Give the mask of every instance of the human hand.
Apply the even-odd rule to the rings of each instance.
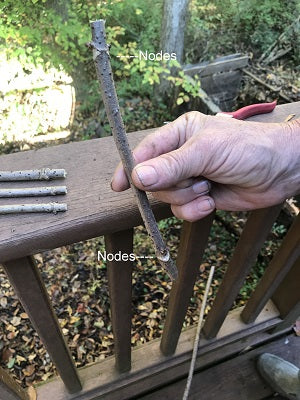
[[[217,208],[223,210],[250,210],[275,205],[300,190],[300,120],[283,124],[240,121],[223,117],[207,116],[198,112],[189,112],[146,137],[132,153],[137,164],[132,173],[132,180],[137,187],[146,191],[151,191],[156,199],[170,204],[174,215],[185,220],[194,221],[204,217]],[[123,167],[119,165],[114,174],[111,188],[116,191],[126,190],[129,186]]]

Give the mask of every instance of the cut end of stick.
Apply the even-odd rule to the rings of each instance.
[[[159,261],[161,265],[165,270],[172,281],[174,281],[177,279],[178,275],[178,271],[176,266],[172,259],[171,259],[169,251],[166,249],[165,248],[166,252],[165,254],[162,254],[162,252],[156,254]]]
[[[160,263],[165,270],[172,281],[175,281],[178,277],[178,271],[176,266],[173,260],[169,257],[168,261],[163,261],[159,259]]]
[[[103,19],[98,19],[96,20],[90,20],[90,24],[92,28],[94,26],[96,25],[105,26],[105,20]]]

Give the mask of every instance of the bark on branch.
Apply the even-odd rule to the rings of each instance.
[[[131,178],[131,174],[135,164],[132,153],[130,149],[123,121],[120,113],[118,100],[113,79],[110,62],[109,47],[106,42],[105,29],[105,20],[98,20],[91,22],[92,38],[92,42],[88,45],[93,48],[93,57],[95,64],[97,75],[100,85],[104,104],[115,142],[121,158],[126,174],[136,198],[139,210],[149,235],[153,242],[156,255],[161,264],[169,275],[172,280],[176,279],[178,274],[177,269],[171,258],[168,250],[163,240],[157,225],[154,215],[150,206],[149,201],[145,192],[138,189],[134,186]]]

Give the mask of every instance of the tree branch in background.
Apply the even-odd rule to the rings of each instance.
[[[116,92],[110,63],[109,48],[106,42],[105,29],[105,20],[97,20],[91,22],[92,36],[92,42],[88,45],[93,48],[93,57],[95,64],[97,75],[100,85],[104,104],[115,142],[121,158],[126,174],[136,198],[139,210],[149,235],[152,239],[156,255],[162,266],[166,271],[172,280],[176,279],[178,274],[176,266],[170,257],[169,251],[166,246],[163,240],[159,230],[147,196],[145,192],[140,190],[134,186],[131,177],[132,171],[135,165],[132,153],[130,149],[124,125],[120,111],[119,104]]]

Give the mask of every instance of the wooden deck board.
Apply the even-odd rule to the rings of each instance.
[[[183,332],[180,337],[176,352],[173,357],[165,357],[160,352],[160,339],[154,340],[132,351],[132,371],[119,375],[114,368],[114,357],[110,357],[98,363],[79,369],[79,375],[83,385],[83,390],[76,394],[70,395],[66,391],[59,377],[54,380],[44,384],[37,389],[38,395],[37,400],[117,400],[131,399],[148,391],[167,384],[186,375],[188,370],[196,328],[190,328]],[[278,317],[278,311],[270,301],[259,317],[256,325],[246,325],[239,319],[241,309],[236,309],[228,315],[216,339],[208,340],[201,338],[196,368],[205,368],[235,354],[245,351],[250,347],[258,345],[282,334],[271,335],[266,332],[281,321]]]
[[[113,193],[110,187],[110,181],[113,171],[119,160],[112,137],[98,139],[67,144],[45,148],[35,151],[29,151],[0,156],[0,170],[12,170],[48,167],[65,168],[68,174],[67,178],[62,181],[68,188],[68,194],[64,196],[59,196],[54,200],[67,202],[69,210],[65,213],[51,214],[0,215],[1,224],[0,239],[0,262],[36,253],[53,248],[113,232],[130,228],[141,223],[141,218],[131,192]],[[264,114],[250,119],[268,122],[282,122],[291,112],[300,117],[300,102],[277,107],[271,114]],[[169,206],[151,199],[155,214],[158,219],[172,215]],[[152,130],[131,133],[128,135],[131,146],[133,147]],[[27,199],[23,202],[44,202],[44,199]],[[1,187],[11,187],[16,184],[2,182]],[[20,182],[17,187],[26,186],[27,182]],[[0,199],[0,205],[6,203],[8,199]],[[10,203],[20,202],[18,199],[10,199]],[[37,187],[45,184],[43,182],[36,182]],[[46,185],[51,185],[50,181]]]
[[[46,200],[64,202],[68,203],[68,211],[64,213],[52,214],[33,214],[1,215],[0,248],[0,262],[54,248],[116,231],[128,229],[142,222],[131,191],[120,193],[113,192],[110,187],[110,182],[114,169],[119,162],[119,158],[111,137],[72,143],[40,149],[41,150],[23,152],[0,156],[0,170],[10,170],[27,169],[48,167],[52,168],[57,167],[65,168],[68,174],[66,179],[47,182],[31,182],[29,186],[44,186],[64,183],[67,187],[69,193],[65,196],[57,196]],[[158,218],[162,216],[170,216],[171,212],[168,205],[152,200],[152,205]],[[133,147],[152,130],[129,133],[130,142]],[[45,198],[30,199],[21,199],[23,203],[44,202]],[[1,182],[1,188],[16,187],[16,183]],[[28,187],[28,182],[18,182],[17,187]],[[19,199],[9,199],[9,204],[20,203]],[[0,205],[8,204],[8,199],[0,199]]]
[[[227,361],[218,364],[201,372],[196,373],[193,378],[189,400],[214,400],[218,399],[227,400],[259,400],[275,392],[274,390],[265,383],[256,370],[256,360],[259,355],[265,352],[269,352],[285,359],[299,366],[300,354],[300,338],[293,334],[282,337],[270,343],[257,348],[243,355],[235,357]],[[159,399],[170,400],[181,400],[186,382],[186,378],[139,398],[139,400],[155,400]]]

